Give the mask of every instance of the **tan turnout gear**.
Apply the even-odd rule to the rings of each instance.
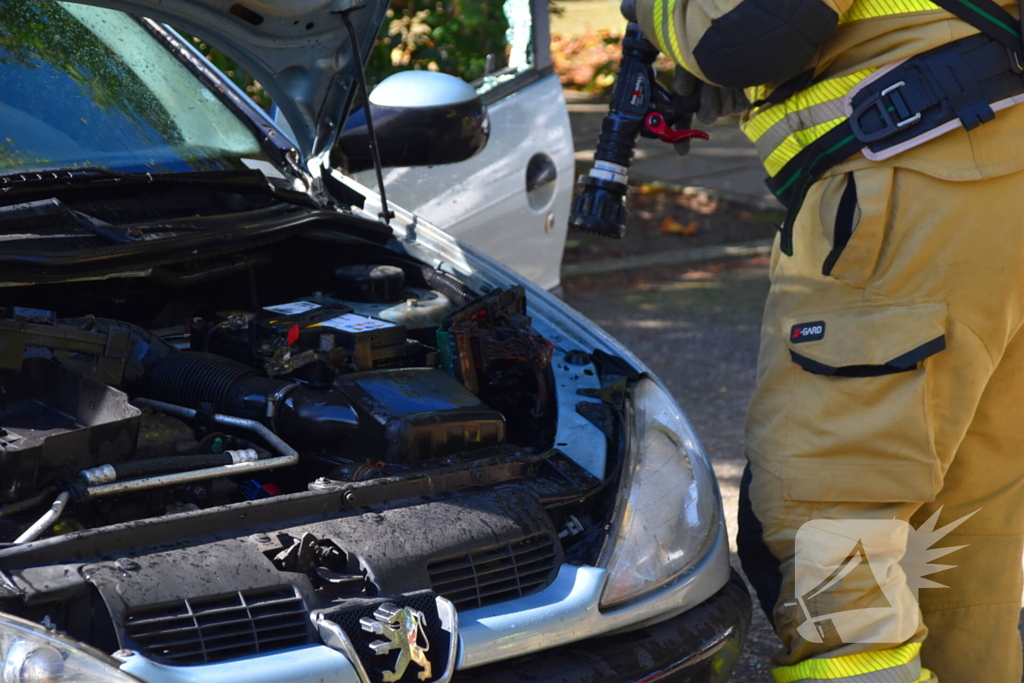
[[[1024,543],[1024,245],[1024,107],[1009,106],[972,131],[959,128],[875,162],[858,152],[815,174],[792,215],[791,249],[773,249],[770,291],[763,324],[757,388],[748,415],[746,445],[749,464],[741,492],[739,543],[744,568],[782,641],[772,672],[778,683],[829,682],[856,683],[1018,683],[1022,678],[1020,616]],[[637,21],[662,50],[706,81],[747,88],[752,102],[783,92],[749,112],[741,123],[775,181],[791,161],[847,120],[850,109],[839,105],[856,86],[893,63],[979,33],[977,28],[922,0],[637,0]],[[963,547],[940,557],[927,549]],[[927,562],[952,567],[932,574]],[[998,3],[1016,15],[1016,2]]]

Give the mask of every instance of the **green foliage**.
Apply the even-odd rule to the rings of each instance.
[[[373,49],[368,66],[368,76],[373,83],[396,71],[408,69],[427,69],[457,75],[467,81],[473,81],[484,75],[488,55],[494,55],[496,69],[507,64],[506,43],[507,20],[504,13],[502,0],[393,0]]]

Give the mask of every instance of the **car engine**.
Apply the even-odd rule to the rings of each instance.
[[[509,444],[540,446],[536,425],[551,408],[549,370],[553,346],[532,329],[521,286],[477,296],[451,274],[411,263],[343,265],[332,270],[328,287],[261,306],[193,306],[178,324],[156,330],[145,319],[116,319],[91,314],[64,318],[60,312],[11,304],[0,321],[1,368],[0,503],[15,504],[62,489],[78,504],[64,521],[68,528],[85,528],[199,506],[304,490],[315,480],[364,481],[437,465]],[[137,500],[112,507],[94,504],[109,496],[145,492]],[[17,527],[9,522],[6,542]]]
[[[310,611],[339,609],[365,597],[431,590],[451,598],[458,608],[481,606],[543,588],[567,557],[594,562],[613,499],[614,462],[604,478],[568,458],[555,442],[559,408],[556,372],[595,375],[595,361],[556,357],[556,346],[533,327],[521,285],[477,292],[452,274],[380,246],[305,234],[237,254],[195,255],[125,277],[0,288],[0,609],[36,620],[48,618],[66,632],[109,652],[128,646],[164,663],[203,664],[273,647],[257,638],[216,651],[152,635],[164,613],[200,610],[205,601],[297,600],[299,619],[279,638],[282,648],[309,640]],[[623,392],[609,381],[581,411],[614,442],[622,437],[613,408]],[[478,563],[496,562],[492,571],[515,571],[510,583],[481,581],[465,574]],[[169,576],[183,562],[194,576]]]

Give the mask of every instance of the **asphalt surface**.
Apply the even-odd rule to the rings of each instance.
[[[767,258],[760,258],[692,268],[677,267],[565,279],[563,283],[566,301],[624,343],[659,375],[690,417],[706,445],[720,483],[733,553],[733,565],[739,567],[735,554],[735,525],[739,483],[743,468],[743,425],[746,408],[754,388],[761,312],[768,289]],[[737,683],[773,683],[766,663],[779,643],[763,614],[755,608],[753,628],[738,668],[731,680]]]

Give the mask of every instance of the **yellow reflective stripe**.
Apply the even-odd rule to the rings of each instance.
[[[836,126],[844,122],[846,118],[838,118],[803,130],[797,131],[790,135],[765,158],[763,163],[769,175],[773,177],[779,173],[785,165],[806,147]]]
[[[769,93],[768,87],[763,85],[759,86],[752,86],[745,89],[745,94],[749,102],[753,103],[765,98]]]
[[[845,12],[841,16],[838,23],[841,25],[855,21],[915,12],[930,11],[941,11],[940,7],[929,0],[855,0],[852,6]]]
[[[789,115],[832,100],[841,99],[856,85],[872,73],[876,69],[864,69],[845,76],[828,79],[815,84],[797,93],[780,103],[766,108],[752,116],[743,126],[744,133],[755,142],[774,125]]]
[[[651,37],[661,52],[671,57],[668,47],[662,39],[665,28],[663,18],[664,0],[655,0],[653,17],[655,28],[655,35]]]
[[[921,673],[921,677],[914,683],[928,683],[932,678],[932,672],[926,668],[922,668]]]
[[[830,658],[815,658],[806,660],[795,665],[775,668],[772,673],[776,683],[796,683],[803,680],[833,680],[867,674],[906,665],[913,661],[919,654],[922,643],[908,643],[898,648],[854,654]]]
[[[677,0],[666,0],[667,4],[668,24],[669,29],[668,33],[671,44],[672,53],[669,55],[678,63],[685,67],[687,66],[682,54],[679,43],[675,17],[676,13],[676,4]]]

